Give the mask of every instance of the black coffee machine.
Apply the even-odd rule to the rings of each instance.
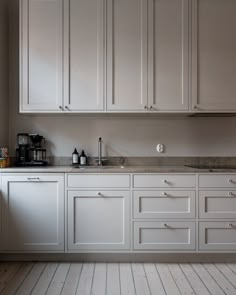
[[[26,167],[35,166],[45,166],[49,163],[46,160],[46,149],[41,146],[45,143],[45,140],[42,135],[36,134],[19,133],[18,135],[17,133],[17,139],[16,160],[16,166]]]

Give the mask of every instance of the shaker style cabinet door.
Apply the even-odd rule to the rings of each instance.
[[[154,111],[187,111],[189,107],[189,0],[149,0],[148,19],[148,104],[149,110]]]
[[[20,175],[15,174],[13,175],[6,175],[2,177],[3,203],[3,226],[4,250],[17,252],[52,251],[60,252],[64,251],[64,174],[59,174],[55,175],[51,174],[38,174]]]
[[[236,112],[236,36],[235,32],[236,22],[236,0],[193,0],[192,3],[192,88],[192,107],[194,111],[231,112]]]
[[[68,94],[65,98],[65,111],[79,111],[103,111],[104,107],[104,64],[105,30],[104,26],[105,22],[105,1],[101,0],[64,0],[65,6],[64,16],[65,20],[65,77],[70,80],[65,83],[68,93]]]
[[[21,0],[20,3],[20,112],[61,112],[63,101],[63,0]]]
[[[107,82],[107,111],[131,111],[138,112],[147,110],[147,14],[148,0],[107,0]]]
[[[68,251],[71,252],[93,250],[128,250],[130,247],[130,200],[129,191],[68,191]]]

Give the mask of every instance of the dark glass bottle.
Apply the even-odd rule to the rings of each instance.
[[[72,165],[78,165],[79,163],[79,154],[76,148],[75,148],[73,153],[72,154]]]
[[[86,157],[85,153],[83,149],[82,152],[80,156],[80,165],[83,166],[87,165],[87,155]]]

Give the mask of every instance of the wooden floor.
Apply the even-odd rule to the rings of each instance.
[[[224,294],[236,295],[236,264],[181,264],[123,263],[57,263],[0,263],[0,294],[10,295],[13,294],[20,294],[24,295],[31,294],[48,294],[53,295],[62,294],[67,295],[74,294],[85,295],[89,294],[98,295],[114,295],[119,294],[126,295],[144,295],[148,294],[157,295],[173,295],[188,294],[207,295],[211,294],[216,295],[226,295]]]

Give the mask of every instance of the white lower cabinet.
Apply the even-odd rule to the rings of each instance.
[[[2,204],[3,220],[3,224],[4,250],[17,252],[24,251],[30,252],[37,251],[41,252],[46,251],[64,251],[64,174],[35,174],[23,175],[19,173],[17,174],[5,174],[2,178],[2,184],[3,200]]]
[[[68,251],[91,250],[126,250],[130,249],[130,195],[129,191],[89,191],[68,191]]]
[[[134,250],[195,250],[195,222],[165,221],[160,222],[144,221],[135,221],[133,226],[134,234]]]
[[[134,218],[195,218],[195,191],[168,191],[133,191],[133,198]]]
[[[199,222],[199,249],[202,250],[236,250],[236,221],[230,221],[226,220],[228,221],[224,221],[218,222],[220,221],[204,222]]]

